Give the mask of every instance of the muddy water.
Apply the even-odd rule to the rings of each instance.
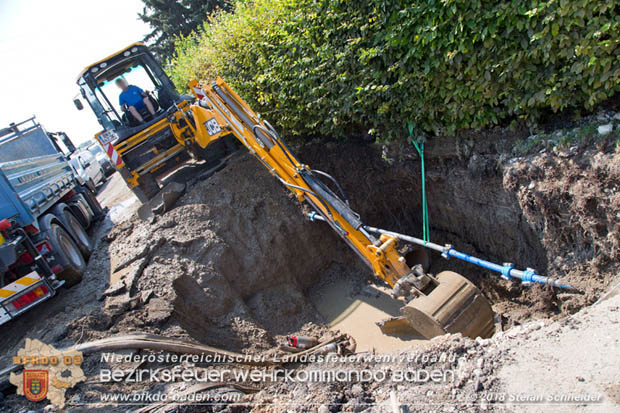
[[[369,351],[386,352],[413,345],[424,340],[421,336],[416,335],[406,336],[389,336],[382,334],[376,323],[384,319],[400,315],[399,309],[402,304],[391,297],[387,288],[372,285],[360,286],[359,282],[344,279],[318,286],[309,293],[309,297],[318,311],[329,324],[331,329],[350,334],[357,342],[357,351]]]

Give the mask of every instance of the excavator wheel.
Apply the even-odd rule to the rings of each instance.
[[[494,333],[494,314],[490,304],[478,288],[468,280],[459,274],[449,271],[444,271],[435,276],[439,283],[428,295],[418,297],[412,300],[405,306],[400,309],[401,313],[411,326],[427,339],[448,333],[460,333],[464,336],[474,338],[478,337],[487,338]]]

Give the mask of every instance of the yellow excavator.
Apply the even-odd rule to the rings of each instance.
[[[133,147],[148,148],[149,137],[144,135],[144,131],[157,124],[158,135],[162,135],[161,128],[169,128],[167,135],[183,147],[190,147],[207,155],[212,152],[216,155],[220,152],[213,147],[224,138],[233,136],[274,176],[295,195],[299,202],[307,203],[312,211],[308,216],[312,221],[324,221],[348,244],[376,275],[390,286],[395,297],[402,297],[406,303],[401,310],[402,317],[387,320],[380,328],[386,333],[399,333],[410,327],[428,338],[447,333],[459,333],[471,337],[490,337],[494,331],[494,313],[488,301],[477,287],[461,275],[451,271],[445,271],[435,275],[429,275],[427,249],[438,251],[446,258],[455,257],[499,273],[506,279],[516,278],[525,283],[541,283],[558,287],[573,288],[538,274],[532,269],[518,270],[511,264],[498,265],[457,251],[450,245],[443,245],[365,225],[358,213],[352,210],[342,188],[334,178],[324,172],[315,170],[300,162],[282,140],[272,125],[257,114],[220,78],[206,85],[195,81],[188,83],[193,96],[173,94],[168,78],[147,52],[144,45],[123,49],[121,53],[89,67],[82,75],[79,82],[83,93],[99,116],[109,116],[108,109],[98,108],[98,88],[113,81],[116,77],[133,72],[134,49],[147,61],[153,84],[167,85],[168,91],[160,87],[158,94],[160,105],[166,92],[172,97],[164,116],[150,121],[145,125],[130,126],[139,134],[139,139],[125,131],[129,126],[108,121],[101,124],[107,129],[97,136],[112,132],[111,146],[122,152],[122,143],[126,141],[141,141]],[[399,241],[417,247],[404,256],[399,249]],[[167,158],[152,150],[154,156],[148,162],[156,162]],[[132,175],[139,181],[141,176],[139,172]],[[117,64],[119,69],[109,68],[110,64]],[[102,69],[106,75],[96,75]]]

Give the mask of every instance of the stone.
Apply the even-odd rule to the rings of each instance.
[[[477,392],[478,392],[484,389],[484,387],[480,378],[481,377],[477,377],[474,382],[474,391]]]
[[[363,389],[361,385],[357,384],[356,384],[352,386],[351,391],[352,394],[357,397],[361,396],[363,393]]]
[[[112,296],[117,295],[125,291],[126,287],[125,283],[123,281],[119,281],[109,286],[109,288],[104,291],[103,295],[106,296]]]
[[[598,130],[599,135],[605,135],[610,133],[613,129],[613,125],[610,123],[611,124],[600,125],[597,130]]]
[[[330,412],[328,407],[325,405],[323,404],[318,408],[317,413],[328,413]]]
[[[147,289],[149,290],[145,290],[140,293],[140,300],[142,304],[146,304],[153,295],[154,293],[153,289]]]

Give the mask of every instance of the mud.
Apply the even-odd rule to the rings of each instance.
[[[421,343],[425,339],[414,331],[406,334],[392,335],[384,335],[375,323],[393,317],[400,316],[400,308],[404,303],[393,298],[389,287],[369,282],[365,284],[360,282],[359,274],[342,275],[348,273],[341,268],[333,268],[310,290],[308,295],[310,300],[329,326],[332,331],[349,334],[355,338],[357,346],[356,351],[367,351],[388,352]]]

